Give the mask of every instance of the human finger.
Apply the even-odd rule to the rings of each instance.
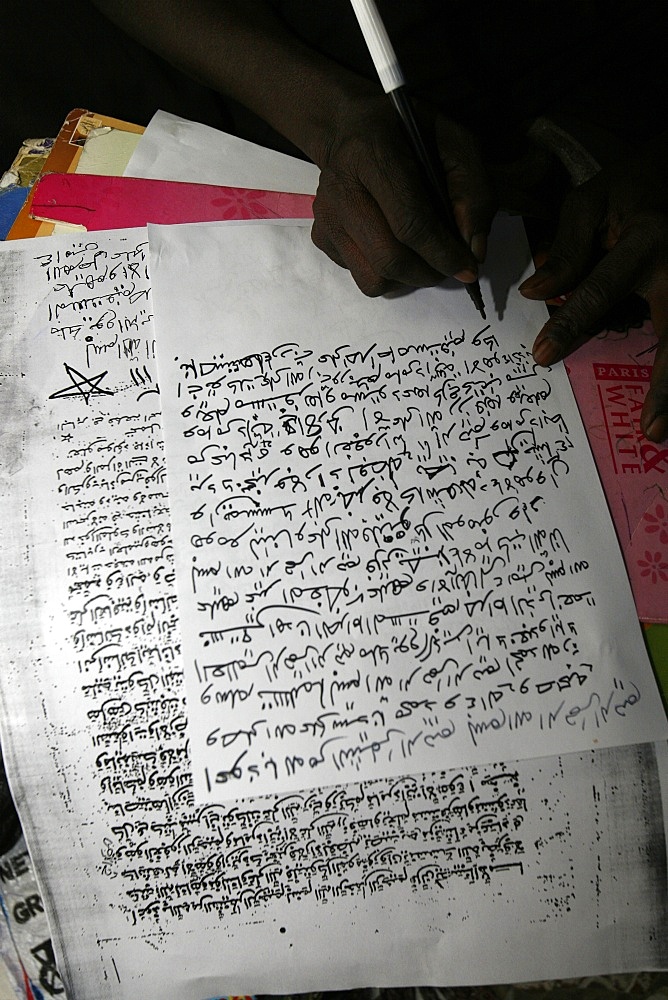
[[[377,203],[361,185],[333,177],[321,182],[314,203],[313,243],[339,265],[349,270],[358,287],[366,294],[372,296],[383,294],[400,286],[425,287],[437,284],[443,280],[443,275],[396,238]]]
[[[589,270],[597,250],[602,220],[605,214],[605,189],[596,176],[591,181],[572,191],[565,198],[560,214],[556,236],[544,262],[535,272],[519,286],[519,292],[527,298],[545,300],[572,291]]]
[[[646,283],[653,258],[642,225],[638,225],[629,229],[610,252],[602,259],[575,289],[563,305],[558,308],[539,333],[534,343],[532,352],[535,362],[545,367],[563,358],[586,337],[591,335],[601,328],[606,316],[615,304],[635,290],[641,290]]]
[[[394,158],[379,149],[360,166],[359,178],[378,207],[396,241],[415,255],[443,277],[455,277],[465,281],[473,281],[477,276],[477,261],[468,245],[463,242],[453,222],[446,195],[444,204],[405,138],[402,135],[402,155]],[[348,230],[373,259],[378,248],[367,237],[368,229],[360,226],[361,216],[352,213]],[[393,273],[394,260],[391,256],[389,262],[381,256],[379,265]],[[391,272],[390,277],[400,277]]]
[[[468,131],[455,122],[439,117],[436,122],[436,137],[445,175],[455,225],[464,242],[471,250],[477,261],[482,262],[486,257],[488,235],[497,206],[496,198],[475,139]]]
[[[393,185],[383,170],[372,171],[366,166],[359,177],[351,170],[323,171],[314,203],[314,221],[312,236],[314,243],[338,263],[350,269],[355,281],[366,294],[377,295],[397,286],[424,287],[439,283],[444,277],[453,275],[463,281],[474,281],[477,275],[477,265],[471,253],[443,224],[419,173],[410,167],[407,175],[397,168]]]

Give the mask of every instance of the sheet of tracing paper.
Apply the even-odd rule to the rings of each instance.
[[[489,316],[481,319],[462,288],[440,287],[380,301],[361,297],[348,275],[316,250],[305,227],[149,227],[160,377],[183,639],[196,799],[212,801],[420,771],[591,748],[663,737],[666,724],[608,511],[563,365],[549,374],[534,365],[528,350],[545,308],[511,294],[522,246],[520,220],[497,219],[485,288]]]

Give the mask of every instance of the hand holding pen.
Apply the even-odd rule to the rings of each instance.
[[[392,102],[373,85],[362,81],[341,100],[331,120],[329,140],[322,155],[314,157],[321,168],[321,179],[314,205],[313,241],[342,267],[348,268],[363,293],[376,296],[399,288],[435,285],[452,276],[468,285],[476,283],[479,263],[485,258],[487,236],[495,210],[495,200],[474,139],[463,127],[441,116],[427,104],[417,107],[420,131],[438,150],[448,205],[444,205],[408,137],[408,133]]]
[[[488,233],[496,205],[474,138],[462,126],[446,119],[426,104],[419,109],[421,134],[427,135],[439,153],[438,173],[445,179],[447,206],[443,203],[410,141],[406,127],[389,98],[365,84],[342,101],[335,111],[326,157],[318,159],[322,174],[314,207],[313,241],[338,264],[349,269],[362,292],[376,296],[402,287],[421,287],[440,283],[447,275],[469,284],[476,283],[479,262],[484,260]]]
[[[424,134],[416,115],[412,99],[407,89],[404,75],[374,0],[351,0],[352,5],[383,89],[390,98],[405,128],[407,137],[423,170],[443,219],[452,234],[456,237],[458,233],[446,176],[437,151]],[[478,310],[485,319],[484,305],[477,279],[466,284],[469,295]]]

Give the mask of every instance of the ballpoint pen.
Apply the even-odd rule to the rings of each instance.
[[[424,140],[416,119],[411,99],[408,93],[404,76],[381,17],[374,0],[350,0],[383,89],[391,99],[405,127],[408,137],[434,191],[440,202],[451,231],[457,233],[452,208],[447,190],[442,166]],[[480,287],[477,281],[464,284],[481,317],[486,318]]]

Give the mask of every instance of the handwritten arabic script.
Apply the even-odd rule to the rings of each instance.
[[[568,512],[576,453],[570,424],[577,416],[553,390],[553,380],[533,365],[525,343],[507,343],[497,325],[378,336],[361,334],[351,343],[334,342],[326,330],[267,347],[267,337],[243,336],[244,352],[210,350],[233,339],[223,321],[213,336],[189,330],[187,355],[173,353],[164,405],[178,423],[179,444],[166,448],[179,498],[177,564],[189,682],[196,795],[225,798],[500,759],[521,745],[526,756],[595,744],[609,725],[619,730],[642,700],[641,686],[600,656],[599,640],[589,641],[591,622],[601,622],[601,562]]]

